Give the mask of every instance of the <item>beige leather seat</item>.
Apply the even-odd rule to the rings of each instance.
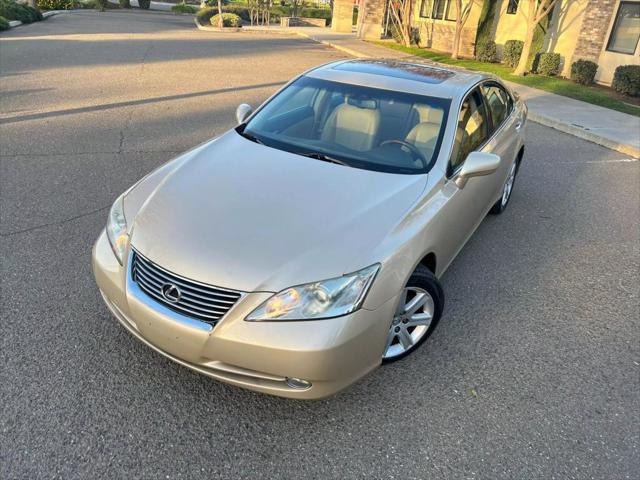
[[[380,124],[380,114],[375,100],[361,100],[356,98],[348,97],[344,103],[336,107],[329,116],[322,131],[321,140],[333,142],[353,150],[360,151],[370,150],[375,145]]]
[[[426,161],[430,160],[433,154],[440,129],[440,124],[437,124],[429,122],[422,122],[413,127],[407,135],[405,140],[418,148],[423,155]]]
[[[405,139],[407,142],[412,144],[420,150],[426,160],[429,161],[433,154],[443,119],[443,110],[430,107],[426,105],[415,105],[413,108],[413,116],[412,121],[419,122],[410,130]]]

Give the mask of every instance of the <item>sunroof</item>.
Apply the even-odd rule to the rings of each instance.
[[[356,61],[350,61],[336,65],[333,69],[352,72],[365,73],[387,76],[432,84],[439,84],[455,75],[453,72],[437,68],[433,68],[428,66],[401,62],[373,60],[360,60]]]

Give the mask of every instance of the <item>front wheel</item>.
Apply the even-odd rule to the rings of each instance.
[[[383,363],[391,362],[407,356],[421,345],[434,330],[441,316],[444,304],[444,294],[441,286],[434,274],[421,264],[412,275],[400,296],[399,302],[387,336],[383,358]]]
[[[493,205],[490,211],[491,214],[501,214],[506,208],[511,196],[517,173],[518,167],[518,159],[512,165],[507,178],[503,187],[502,195],[498,201]]]

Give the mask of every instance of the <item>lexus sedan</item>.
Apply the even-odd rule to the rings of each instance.
[[[348,60],[317,67],[294,79],[254,111],[242,103],[236,113],[238,125],[221,136],[192,149],[149,174],[117,198],[93,250],[93,271],[104,301],[121,324],[140,341],[174,361],[223,382],[274,395],[304,399],[322,398],[339,392],[383,363],[397,360],[416,350],[431,335],[443,312],[444,294],[439,279],[487,213],[500,214],[507,207],[522,158],[527,106],[497,78],[424,65],[378,60]]]

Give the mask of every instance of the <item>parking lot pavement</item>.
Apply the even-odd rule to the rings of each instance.
[[[256,105],[292,76],[314,65],[341,57],[337,52],[298,38],[195,32],[187,18],[148,14],[86,12],[56,16],[39,25],[19,28],[0,36],[0,253],[1,263],[0,478],[447,478],[527,479],[540,478],[636,478],[640,467],[640,309],[640,164],[623,155],[531,123],[525,159],[509,208],[503,216],[487,218],[443,278],[448,303],[436,333],[411,357],[378,370],[334,398],[306,403],[265,396],[218,383],[166,360],[128,335],[106,311],[91,277],[90,250],[114,198],[142,175],[184,150],[233,126],[234,107],[243,100]]]

